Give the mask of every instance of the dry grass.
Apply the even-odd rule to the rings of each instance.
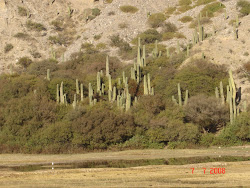
[[[249,175],[250,177],[250,163],[248,162],[219,162],[166,166],[166,165],[125,168],[101,168],[60,170],[55,168],[54,170],[45,170],[30,172],[17,172],[11,171],[7,168],[0,170],[0,187],[75,187],[159,187],[221,187],[246,186],[250,184]],[[92,153],[68,155],[40,155],[4,154],[0,155],[0,165],[30,164],[39,163],[47,163],[52,161],[57,162],[66,162],[84,160],[127,159],[142,159],[165,158],[179,157],[204,156],[232,155],[245,156],[249,156],[250,150],[250,146],[240,147],[223,148],[197,149],[171,150],[166,149],[162,150],[134,150],[115,152]],[[210,174],[210,168],[225,168],[227,173],[214,175]],[[207,168],[206,175],[202,168]],[[191,167],[195,169],[193,175]]]
[[[3,170],[0,173],[0,187],[68,187],[188,187],[223,187],[244,186],[248,186],[250,182],[249,178],[250,174],[250,166],[249,162],[224,163],[214,162],[212,163],[208,163],[188,165],[160,166],[155,166],[137,167],[122,169],[124,168],[108,168],[96,169],[98,168],[88,169],[62,170],[50,170],[34,172],[14,172]],[[214,175],[210,174],[210,168],[225,168],[225,174],[220,174]],[[203,168],[206,168],[206,174],[204,174]],[[193,173],[191,168],[195,169]]]

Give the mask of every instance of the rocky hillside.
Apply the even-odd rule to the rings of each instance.
[[[1,23],[0,34],[1,45],[0,56],[0,72],[5,72],[10,70],[20,58],[26,56],[34,60],[44,59],[54,57],[60,62],[69,59],[71,54],[80,50],[83,43],[90,43],[96,45],[105,44],[104,50],[112,55],[117,55],[117,48],[109,46],[111,36],[119,34],[120,38],[129,43],[139,34],[150,28],[148,21],[148,16],[160,12],[164,13],[167,18],[164,23],[173,23],[177,27],[178,31],[184,37],[173,37],[160,43],[168,47],[176,47],[178,40],[181,47],[192,42],[194,27],[190,26],[190,21],[194,24],[204,7],[215,2],[214,0],[196,0],[190,1],[161,0],[157,1],[151,0],[115,0],[111,1],[97,2],[74,0],[48,0],[37,3],[37,1],[31,0],[27,1],[23,0],[6,0],[1,2],[0,7]],[[214,36],[195,45],[191,52],[191,57],[186,60],[184,64],[191,63],[193,58],[200,57],[202,53],[213,62],[216,64],[225,64],[227,69],[231,68],[236,73],[241,73],[235,76],[237,84],[248,97],[250,86],[249,81],[242,76],[241,70],[243,65],[249,61],[250,42],[249,35],[250,16],[240,17],[240,24],[238,30],[239,40],[234,39],[233,21],[239,13],[240,9],[237,5],[237,0],[222,0],[224,8],[209,15],[209,19],[204,19],[203,27],[206,33],[210,33],[217,32]],[[120,8],[126,5],[130,5],[139,9],[133,13],[124,12]],[[157,31],[161,32],[162,27],[158,27]],[[189,21],[181,20],[183,18],[189,18]],[[130,60],[122,61],[130,63]],[[208,16],[204,13],[203,17]]]

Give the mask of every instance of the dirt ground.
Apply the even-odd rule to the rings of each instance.
[[[194,164],[182,165],[160,165],[125,168],[96,168],[74,169],[56,169],[42,170],[30,172],[20,172],[12,171],[6,168],[2,168],[0,172],[0,187],[237,187],[241,186],[246,187],[250,184],[250,161],[236,162],[222,162],[215,162]],[[250,146],[241,146],[239,147],[221,148],[199,149],[171,150],[166,149],[160,150],[134,150],[115,152],[109,152],[66,155],[35,155],[13,154],[0,154],[0,166],[12,166],[30,164],[53,163],[78,161],[97,160],[124,159],[147,159],[183,157],[208,156],[249,156],[250,150]],[[225,172],[220,174],[211,173],[211,168],[221,169],[225,168]],[[205,175],[203,168],[206,168]]]

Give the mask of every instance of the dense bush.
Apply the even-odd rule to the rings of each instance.
[[[186,121],[187,120],[199,125],[201,130],[205,133],[207,132],[211,132],[213,133],[224,127],[229,120],[229,111],[226,105],[221,105],[221,100],[217,99],[214,97],[208,97],[204,95],[198,95],[190,98],[187,105],[185,108]]]
[[[18,64],[25,68],[27,68],[32,62],[33,61],[29,58],[27,57],[23,57],[18,60]]]
[[[166,19],[165,15],[162,13],[154,13],[156,14],[152,14],[148,19],[148,22],[151,27],[154,28],[160,27],[164,22]]]
[[[122,12],[129,13],[134,13],[138,11],[138,8],[137,8],[133,6],[127,5],[123,5],[125,6],[121,6],[120,9]]]
[[[4,48],[4,52],[7,53],[13,49],[15,47],[13,45],[9,43],[10,44],[6,44]]]
[[[157,30],[153,29],[149,29],[144,32],[140,34],[134,39],[133,39],[132,43],[135,44],[139,43],[138,42],[138,38],[142,39],[141,40],[141,44],[143,45],[147,44],[154,43],[156,40],[161,41],[162,37],[162,36]]]

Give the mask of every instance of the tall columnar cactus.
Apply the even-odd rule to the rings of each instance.
[[[57,103],[59,104],[60,100],[59,88],[59,84],[57,84],[56,98]]]
[[[183,102],[182,101],[182,97],[180,83],[178,83],[178,103],[174,96],[172,96],[172,101],[176,104],[180,106],[182,106]],[[186,90],[184,102],[184,106],[185,105],[188,103],[188,99],[189,95],[188,90]]]
[[[112,83],[111,76],[110,74],[108,78],[109,85],[109,89],[112,93]]]
[[[137,71],[136,69],[137,77],[137,83],[139,83],[141,78],[141,69],[139,65],[137,65]]]
[[[89,83],[89,103],[92,107],[93,103],[93,91],[91,83]]]
[[[225,102],[224,93],[222,80],[220,83],[220,91],[221,103],[224,104]]]
[[[199,25],[199,40],[200,42],[204,40],[204,30],[203,26]]]
[[[122,76],[123,80],[123,84],[125,84],[126,80],[125,73],[123,70]]]
[[[155,58],[161,57],[161,54],[162,52],[158,50],[158,40],[156,40],[155,43],[155,49],[154,47],[152,54],[154,59]]]
[[[144,95],[148,95],[148,93],[149,95],[148,90],[147,77],[148,76],[144,75]]]
[[[84,98],[83,89],[83,84],[81,84],[80,87],[81,100],[82,102]]]
[[[72,104],[74,110],[76,107],[77,102],[76,99],[76,94],[74,94],[74,100]]]
[[[110,103],[112,100],[112,90],[108,90],[108,97]]]
[[[117,91],[115,86],[114,85],[113,90],[112,101],[115,101],[117,96]]]
[[[182,101],[181,92],[180,83],[178,83],[178,96],[179,102],[179,106],[182,106]]]
[[[47,69],[47,80],[50,81],[50,69]]]
[[[131,79],[136,80],[135,70],[132,66],[131,69]]]
[[[97,74],[97,88],[96,92],[101,95],[101,75],[99,71]]]
[[[143,67],[146,66],[146,47],[147,46],[143,45],[143,49],[142,60]]]
[[[106,59],[106,76],[108,77],[110,73],[109,70],[109,56],[107,56]]]
[[[236,26],[238,29],[239,25],[239,18],[237,14],[236,16]]]
[[[80,94],[79,87],[79,82],[77,78],[76,80],[76,94]]]
[[[234,119],[236,119],[237,110],[236,103],[236,88],[232,73],[232,70],[229,70],[229,80],[230,80],[229,84],[231,95],[231,99],[229,100],[232,100],[233,107]]]
[[[104,94],[105,90],[105,85],[106,84],[102,83],[101,93]]]
[[[126,100],[126,111],[128,111],[130,109],[131,105],[131,96],[132,95],[128,94]]]
[[[148,72],[147,76],[147,80],[148,84],[147,89],[148,87],[148,94],[152,95],[151,94],[151,83],[150,74]]]
[[[215,89],[215,95],[218,100],[219,98],[219,91],[217,86]]]
[[[227,96],[226,101],[229,105],[230,99],[230,89],[228,88],[230,88],[228,84],[227,87]]]
[[[184,105],[187,105],[188,101],[189,93],[187,89],[185,95]]]
[[[155,95],[154,88],[153,86],[151,89],[151,95]]]
[[[64,104],[65,101],[64,100],[63,85],[63,82],[61,82],[60,91],[60,103],[63,104]]]
[[[238,29],[236,27],[236,23],[234,21],[233,25],[234,29],[234,37],[236,41],[238,38]]]

